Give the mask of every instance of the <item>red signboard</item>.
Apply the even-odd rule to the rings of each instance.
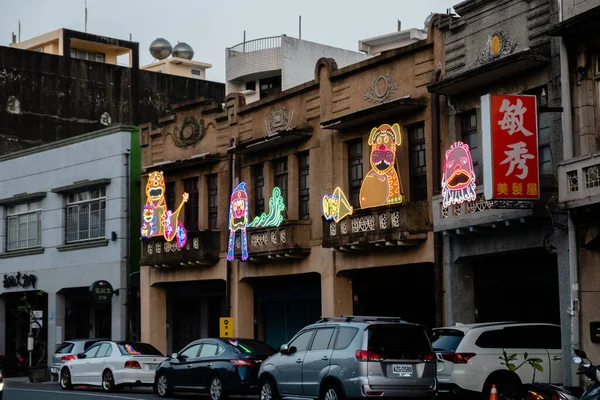
[[[531,95],[486,95],[481,98],[484,169],[484,194],[486,199],[525,200],[536,200],[540,198],[539,175],[537,112],[536,97]]]

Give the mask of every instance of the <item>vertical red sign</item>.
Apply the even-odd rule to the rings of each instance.
[[[482,121],[484,168],[485,199],[526,200],[536,200],[540,197],[539,175],[537,112],[536,97],[531,95],[487,95],[482,97]]]

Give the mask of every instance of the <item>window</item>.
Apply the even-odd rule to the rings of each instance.
[[[165,199],[167,207],[167,209],[172,210],[174,210],[176,194],[175,189],[175,182],[167,182],[166,185],[166,190]]]
[[[264,164],[259,164],[254,166],[253,167],[254,195],[254,215],[258,216],[265,212],[264,195]]]
[[[355,337],[358,331],[358,328],[345,327],[341,327],[338,331],[335,346],[335,350],[345,349],[349,346]]]
[[[97,354],[96,357],[108,357],[111,355],[112,351],[112,344],[108,343],[104,343],[102,344],[101,344]]]
[[[477,132],[477,117],[476,110],[471,110],[459,116],[461,129],[462,141],[468,145],[471,153],[476,179],[476,184],[479,185],[483,184],[482,157],[481,148],[479,142],[479,136]]]
[[[410,154],[409,159],[409,163],[411,195],[411,200],[420,201],[427,201],[427,182],[426,159],[424,128],[424,122],[419,122],[419,123],[408,126],[409,146],[409,150]]]
[[[218,347],[216,344],[209,343],[205,343],[202,347],[199,357],[209,357],[217,355]]]
[[[41,246],[41,202],[37,201],[10,206],[7,209],[7,251],[38,247]]]
[[[539,162],[539,172],[540,176],[553,176],[553,170],[552,153],[550,145],[550,113],[546,112],[542,112],[538,110],[538,140]],[[537,107],[547,107],[547,90],[546,86],[543,86],[524,92],[524,94],[535,95],[537,100]]]
[[[464,337],[464,333],[458,330],[435,330],[431,339],[432,346],[434,351],[455,352],[458,346]]]
[[[296,348],[296,352],[302,352],[307,350],[310,342],[311,337],[312,337],[314,332],[313,330],[309,330],[302,333],[298,336],[289,344],[289,348],[294,347]]]
[[[96,344],[88,349],[84,353],[86,356],[86,358],[95,358],[101,345],[100,344]]]
[[[251,91],[255,91],[256,89],[256,81],[245,82],[245,90]]]
[[[153,346],[149,344],[145,343],[135,342],[124,342],[126,343],[120,342],[122,343],[118,343],[118,347],[122,355],[131,355],[129,354],[138,355],[149,355],[162,356],[162,353]]]
[[[394,359],[398,360],[405,359],[414,359],[425,353],[429,353],[432,351],[430,343],[424,330],[418,327],[402,326],[370,326],[368,332],[368,339],[367,350],[375,353],[387,359]]]
[[[207,175],[208,199],[208,208],[209,230],[218,230],[218,187],[217,174]]]
[[[347,142],[348,153],[349,173],[349,190],[350,202],[354,207],[358,207],[360,204],[359,198],[363,177],[363,163],[362,138]]]
[[[281,76],[277,76],[269,78],[259,80],[260,88],[260,99],[264,98],[270,94],[275,93],[281,90]]]
[[[284,204],[287,210],[288,190],[288,167],[287,158],[283,158],[275,161],[274,162],[275,186],[280,188]]]
[[[201,76],[202,74],[201,70],[193,68],[191,68],[191,75],[197,76]]]
[[[197,177],[184,180],[184,191],[189,194],[189,198],[185,205],[185,216],[184,225],[187,230],[198,230],[199,210],[199,203],[198,182],[198,178]]]
[[[66,241],[68,243],[105,237],[105,220],[106,198],[106,187],[94,189],[69,194],[67,200],[67,218]]]
[[[60,354],[67,354],[71,353],[75,345],[74,343],[70,342],[63,342],[55,352],[55,353]]]
[[[201,344],[197,344],[189,347],[183,351],[181,352],[180,356],[187,358],[196,358],[200,349]]]
[[[298,178],[299,186],[299,219],[306,220],[310,218],[309,193],[310,188],[309,181],[309,152],[299,153],[298,157],[299,179]]]
[[[321,329],[317,330],[316,334],[311,347],[311,350],[324,350],[329,348],[332,337],[335,329],[333,328],[328,328],[326,329]]]
[[[71,48],[70,51],[70,57],[75,58],[87,60],[98,62],[104,62],[105,60],[105,54],[103,53],[99,53]]]

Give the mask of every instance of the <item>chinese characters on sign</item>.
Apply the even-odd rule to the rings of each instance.
[[[12,276],[8,275],[4,275],[3,284],[4,288],[10,288],[19,287],[26,288],[31,287],[34,289],[36,288],[37,278],[34,274],[22,274],[18,271],[17,274]]]
[[[481,97],[485,194],[486,199],[533,200],[539,199],[539,170],[538,147],[537,110],[536,97],[531,95],[486,95]]]
[[[114,292],[112,285],[107,281],[102,280],[94,282],[91,286],[90,290],[92,297],[95,303],[99,304],[108,303],[111,301]]]

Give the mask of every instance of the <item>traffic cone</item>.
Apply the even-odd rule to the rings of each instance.
[[[497,391],[495,384],[493,384],[491,390],[489,400],[498,400],[498,396]]]

